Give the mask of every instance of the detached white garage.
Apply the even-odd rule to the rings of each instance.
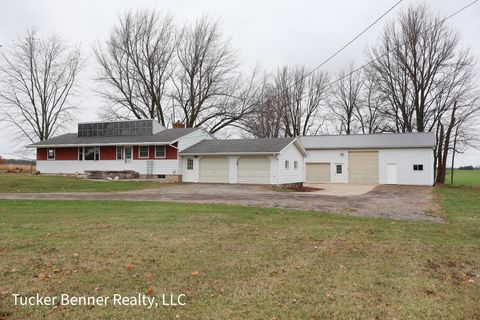
[[[216,183],[259,184],[291,184],[304,182],[306,152],[298,139],[294,138],[272,138],[268,139],[243,139],[221,140],[204,140],[178,153],[183,159],[183,169],[182,181],[187,182]]]
[[[340,183],[363,184],[393,184],[416,185],[434,185],[434,155],[435,137],[433,133],[382,133],[380,134],[345,135],[317,136],[304,136],[299,138],[309,155],[306,159],[306,183]]]

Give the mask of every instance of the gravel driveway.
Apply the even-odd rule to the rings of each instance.
[[[389,219],[420,221],[420,220],[442,222],[442,218],[428,213],[434,212],[435,205],[432,187],[379,185],[369,192],[360,195],[348,196],[337,196],[314,193],[284,192],[273,191],[266,186],[217,184],[171,184],[161,188],[126,192],[98,193],[79,192],[71,193],[0,193],[0,199],[62,199],[75,200],[79,199],[92,200],[98,199],[111,200],[145,200],[152,201],[161,200],[185,202],[234,204],[251,206],[270,207],[328,212],[350,215],[391,218]]]

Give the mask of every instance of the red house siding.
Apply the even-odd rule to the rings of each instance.
[[[172,146],[168,145],[167,147],[166,145],[166,157],[164,158],[155,158],[155,146],[149,146],[149,158],[147,159],[154,160],[163,160],[167,159],[170,160],[174,160],[178,158],[178,153],[177,149]],[[145,160],[148,158],[139,158],[138,150],[138,146],[133,146],[133,159],[136,160]],[[173,145],[176,146],[176,144]]]
[[[64,147],[60,148],[55,148],[55,160],[78,160],[78,148],[76,147]]]
[[[37,148],[37,154],[36,159],[39,160],[47,160],[47,148]]]
[[[100,160],[116,160],[116,146],[101,146],[100,149]]]

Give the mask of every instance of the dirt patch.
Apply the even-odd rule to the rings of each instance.
[[[373,217],[378,217],[402,220],[443,222],[442,218],[432,213],[436,205],[431,187],[417,186],[401,186],[379,185],[369,192],[358,196],[338,196],[324,195],[314,192],[278,192],[267,190],[263,186],[251,185],[209,184],[195,184],[173,184],[160,189],[151,189],[125,192],[95,193],[90,192],[80,193],[0,193],[0,199],[76,199],[93,200],[97,199],[106,200],[177,201],[181,202],[229,204],[290,209],[336,213],[340,214]]]
[[[270,190],[278,192],[312,192],[324,190],[321,188],[310,187],[304,186],[298,186],[296,187],[287,188],[281,187],[268,187],[267,191],[268,190]]]

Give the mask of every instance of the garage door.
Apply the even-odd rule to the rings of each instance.
[[[229,168],[228,159],[225,157],[204,157],[200,159],[199,171],[199,181],[206,183],[229,183]]]
[[[306,166],[306,182],[309,183],[329,183],[331,182],[330,177],[330,163],[307,163]]]
[[[270,184],[270,160],[265,157],[240,157],[238,160],[238,183],[253,184]]]
[[[374,151],[364,152],[354,152],[350,151],[349,154],[349,183],[358,184],[378,184],[378,152]]]

